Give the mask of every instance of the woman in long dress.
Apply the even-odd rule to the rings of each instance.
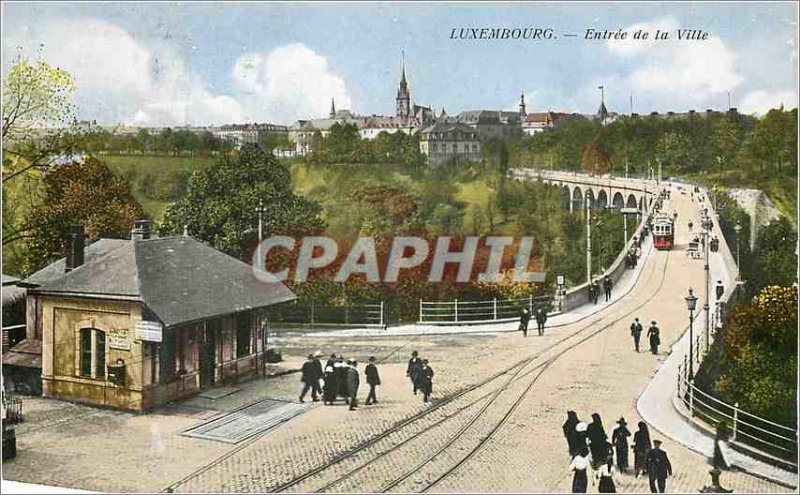
[[[571,457],[575,455],[578,447],[576,427],[580,421],[575,411],[567,411],[567,419],[562,426],[563,433],[567,441],[568,445],[569,454]]]
[[[613,458],[609,456],[606,463],[601,465],[597,471],[596,476],[599,481],[598,488],[598,493],[616,493],[615,484],[613,480],[614,467],[613,466]]]
[[[595,469],[601,464],[605,462],[608,451],[608,438],[605,432],[600,415],[597,413],[593,413],[592,416],[593,421],[588,426],[588,430],[587,430],[592,458],[592,464]]]
[[[612,443],[616,450],[617,466],[621,473],[625,472],[629,467],[628,454],[628,439],[631,435],[624,418],[620,418],[617,423],[617,427],[613,430],[612,437]]]
[[[588,481],[588,477],[587,473],[590,463],[588,457],[590,451],[585,447],[580,448],[570,464],[570,469],[574,472],[572,486],[572,493],[587,493]]]
[[[638,478],[639,472],[645,472],[645,460],[648,452],[652,447],[649,434],[649,430],[646,424],[642,420],[638,424],[638,430],[633,436],[634,466],[635,474]]]

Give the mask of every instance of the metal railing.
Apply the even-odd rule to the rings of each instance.
[[[553,297],[548,295],[515,299],[498,299],[474,301],[427,301],[419,300],[419,314],[418,323],[433,324],[475,324],[492,322],[509,321],[520,318],[523,309],[528,309],[531,313],[540,307],[545,307],[549,312],[552,305]]]
[[[385,302],[381,301],[376,303],[348,304],[340,306],[333,306],[321,304],[314,301],[296,301],[284,304],[269,311],[270,322],[274,326],[294,326],[311,328],[348,327],[385,328],[387,319]]]
[[[687,379],[687,364],[683,363],[678,367],[677,388],[678,397],[686,408],[691,416],[696,416],[713,427],[722,422],[728,423],[732,428],[731,441],[745,444],[777,457],[796,468],[797,464],[796,460],[798,443],[798,432],[796,428],[785,426],[750,413],[739,408],[738,403],[731,405],[699,389]]]

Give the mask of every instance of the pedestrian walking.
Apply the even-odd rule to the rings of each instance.
[[[433,369],[428,364],[428,359],[422,359],[422,365],[417,376],[419,384],[418,382],[417,388],[421,390],[423,394],[423,402],[425,403],[429,402],[432,391],[432,379],[434,375]]]
[[[667,477],[672,476],[672,468],[666,452],[660,449],[661,441],[657,439],[653,441],[653,448],[647,454],[645,464],[648,474],[651,493],[665,493],[666,487],[666,481]]]
[[[608,449],[609,445],[607,435],[604,429],[600,415],[597,413],[592,413],[592,422],[588,425],[587,432],[592,459],[592,468],[596,470],[598,466],[605,461],[608,454]]]
[[[311,390],[313,401],[318,401],[317,392],[318,383],[321,376],[317,374],[317,369],[315,364],[313,355],[309,354],[306,361],[301,368],[301,381],[303,384],[303,388],[299,398],[299,402],[304,402],[304,398],[307,392]]]
[[[657,325],[656,321],[652,321],[647,333],[649,340],[652,354],[657,355],[658,353],[658,347],[660,344],[660,330]]]
[[[729,470],[731,467],[729,459],[728,450],[729,433],[727,425],[723,422],[720,422],[717,427],[714,443],[714,451],[712,461],[713,467],[718,470]]]
[[[628,455],[628,439],[631,435],[624,417],[622,417],[617,421],[617,425],[612,432],[612,444],[614,447],[616,452],[617,466],[620,473],[624,473],[629,468]]]
[[[613,478],[614,470],[613,463],[613,459],[609,456],[606,463],[600,466],[596,473],[596,477],[598,481],[598,493],[616,493],[615,484]]]
[[[693,228],[693,223],[690,219],[688,222],[688,227],[690,231],[691,232]]]
[[[330,358],[326,361],[324,368],[326,369],[329,367],[333,368],[336,361],[336,356],[335,354],[331,354]]]
[[[575,433],[576,431],[575,440],[576,452],[582,448],[588,448],[588,436],[587,432],[588,428],[588,424],[584,421],[580,421],[575,427]]]
[[[336,397],[340,397],[344,398],[345,402],[349,404],[349,395],[347,381],[347,366],[342,356],[341,355],[336,358],[334,365],[334,379],[336,386]]]
[[[409,377],[412,383],[413,389],[414,394],[416,395],[418,391],[418,383],[417,376],[422,366],[422,360],[418,357],[418,353],[415,349],[412,353],[408,363],[406,376]]]
[[[637,317],[630,327],[631,332],[631,336],[633,337],[635,349],[637,353],[640,352],[640,337],[643,330],[643,327],[639,321],[639,318]]]
[[[336,398],[337,390],[337,385],[335,377],[333,365],[328,366],[326,365],[324,372],[323,400],[325,405],[333,404]]]
[[[572,493],[587,493],[588,483],[588,475],[587,473],[590,463],[588,458],[589,452],[585,446],[580,448],[576,455],[572,458],[569,468],[574,472],[572,484]]]
[[[593,288],[593,303],[597,305],[599,295],[600,287],[599,283],[596,280],[592,282]]]
[[[613,285],[613,283],[607,274],[604,278],[603,283],[603,287],[605,296],[605,300],[606,302],[610,301],[611,297],[611,293]]]
[[[538,335],[543,337],[546,322],[548,317],[547,312],[545,308],[538,308],[536,316]]]
[[[357,400],[357,394],[360,383],[360,379],[357,367],[357,362],[351,359],[347,361],[346,371],[347,381],[347,391],[349,398],[349,410],[354,410],[358,407]]]
[[[634,435],[632,448],[634,452],[634,468],[635,476],[638,477],[641,472],[645,472],[645,466],[646,456],[652,446],[650,439],[649,430],[646,424],[642,420],[638,424],[638,430]]]
[[[580,422],[576,412],[571,410],[567,412],[567,420],[563,423],[562,428],[563,433],[567,441],[568,446],[568,450],[570,457],[574,457],[577,453],[579,445],[578,442],[578,437],[576,427]]]
[[[320,362],[321,351],[318,350],[313,353],[313,361],[317,379],[312,390],[312,398],[315,402],[323,394],[322,389],[324,382],[324,376],[323,367],[321,361]]]
[[[594,282],[590,282],[588,286],[587,292],[588,296],[588,302],[590,303],[594,303],[595,301],[595,287]]]
[[[375,357],[371,356],[365,370],[366,381],[370,388],[366,401],[366,405],[370,405],[378,402],[376,396],[376,387],[381,384],[377,367],[375,364]]]
[[[718,280],[717,284],[715,288],[716,298],[718,302],[722,297],[724,293],[725,289],[721,280]]]
[[[531,318],[531,314],[527,308],[523,308],[520,318],[520,330],[523,332],[523,336],[526,337],[528,328],[529,322]]]

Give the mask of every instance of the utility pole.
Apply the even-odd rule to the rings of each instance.
[[[592,249],[591,242],[591,204],[590,200],[587,195],[585,200],[586,222],[586,240],[587,278],[587,282],[590,283],[592,271],[591,266]]]
[[[263,240],[263,201],[259,200],[259,205],[257,209],[258,217],[258,244],[256,248],[256,260],[255,266],[259,268],[264,267],[264,261],[261,257],[261,244]]]
[[[625,177],[627,180],[628,176],[628,158],[626,155],[625,162]]]

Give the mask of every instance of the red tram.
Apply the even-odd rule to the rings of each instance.
[[[667,216],[659,216],[652,221],[653,244],[656,249],[663,250],[671,250],[674,245],[674,218]]]

